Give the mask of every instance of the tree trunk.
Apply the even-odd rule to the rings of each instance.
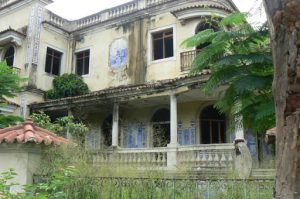
[[[300,131],[299,127],[300,119],[300,53],[299,49],[300,45],[300,0],[264,0],[264,4],[266,11],[270,28],[274,63],[275,67],[275,73],[274,77],[273,88],[276,105],[276,125],[277,129],[276,150],[276,198],[293,199],[300,199]]]

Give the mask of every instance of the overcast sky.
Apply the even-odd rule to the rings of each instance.
[[[48,6],[47,8],[59,15],[65,18],[72,20],[80,18],[100,11],[115,6],[128,2],[133,0],[54,0],[54,3]],[[259,8],[260,3],[258,3],[262,0],[233,0],[242,12],[246,12],[251,11],[255,16],[255,20],[251,20],[257,22],[264,20],[263,12]]]

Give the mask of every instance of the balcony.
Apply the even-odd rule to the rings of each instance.
[[[181,62],[181,70],[182,72],[186,71],[190,71],[192,67],[193,62],[197,55],[200,51],[201,50],[192,50],[190,51],[183,52],[180,54]]]

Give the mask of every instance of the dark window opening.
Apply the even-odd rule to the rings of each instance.
[[[169,29],[162,32],[154,33],[152,34],[153,46],[153,60],[157,60],[166,58],[173,57],[174,56],[174,52],[173,33],[173,29]]]
[[[220,114],[213,106],[207,106],[201,113],[200,119],[201,133],[201,142],[204,144],[226,143],[226,118],[224,114]]]
[[[105,147],[110,147],[112,144],[112,115],[109,115],[104,121],[102,125],[102,131],[103,139],[103,143]]]
[[[166,147],[170,142],[170,112],[169,110],[164,108],[157,111],[153,116],[151,120],[152,124],[153,132],[153,146],[156,147]]]
[[[89,68],[90,62],[89,64],[90,56],[90,50],[85,50],[87,51],[81,51],[83,52],[76,53],[76,74],[81,75],[85,75],[89,74]]]
[[[218,25],[216,22],[203,22],[205,23],[200,23],[197,28],[195,34],[196,32],[196,34],[200,32],[208,29],[213,29],[211,30],[217,31],[219,30]],[[198,46],[197,45],[197,50],[200,50],[208,46],[209,45],[211,44],[207,42],[207,43],[202,44]]]
[[[9,66],[13,67],[14,61],[14,57],[15,51],[14,47],[10,46],[6,51],[4,55],[4,57],[3,57],[7,64]]]
[[[61,52],[55,50],[48,47],[47,49],[46,60],[45,72],[53,75],[57,75],[57,77],[60,73],[61,64],[62,54]]]

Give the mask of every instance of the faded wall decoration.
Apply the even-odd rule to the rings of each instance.
[[[192,145],[196,144],[196,126],[195,121],[191,121],[190,123],[190,127],[185,128],[183,125],[183,124],[180,120],[178,123],[178,141],[180,145]]]
[[[113,41],[110,47],[109,56],[109,61],[111,69],[116,70],[116,69],[120,69],[127,65],[128,57],[128,43],[127,39],[123,38],[121,38]]]
[[[146,127],[145,123],[136,121],[131,121],[133,122],[129,122],[127,126],[123,126],[124,140],[124,146],[126,146],[128,148],[143,148],[147,147],[147,136]]]
[[[33,48],[33,52],[32,63],[37,65],[38,63],[38,58],[40,43],[40,37],[42,24],[44,9],[42,6],[38,6],[37,9],[37,19],[35,28],[35,35]]]
[[[33,6],[32,9],[29,19],[29,24],[27,30],[27,46],[26,51],[25,64],[27,67],[30,62],[30,57],[32,42],[32,38],[34,22],[35,16],[37,11],[37,7]]]

